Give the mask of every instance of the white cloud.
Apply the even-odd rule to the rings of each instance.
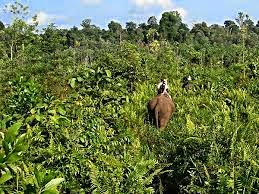
[[[170,9],[166,9],[162,11],[163,12],[159,14],[158,17],[159,21],[162,17],[162,15],[164,12],[177,11],[179,13],[183,20],[185,19],[188,14],[187,10],[181,7],[174,7]]]
[[[102,0],[80,0],[82,4],[87,5],[96,5],[100,4]]]
[[[186,17],[188,13],[187,10],[181,7],[177,7],[173,2],[172,0],[131,0],[132,3],[138,8],[146,9],[154,7],[161,7],[163,12],[168,11],[178,11],[182,18],[184,18]],[[159,17],[160,19],[162,14],[162,12]]]
[[[37,16],[37,23],[38,21],[39,25],[43,25],[54,21],[52,20],[55,20],[55,16],[48,14],[42,11],[38,13]]]
[[[37,21],[40,26],[43,25],[50,24],[48,23],[55,22],[57,20],[63,20],[67,17],[61,15],[49,14],[43,11],[41,11],[36,14],[37,16],[36,23]],[[29,18],[28,23],[33,23],[33,21],[34,20],[30,19]]]
[[[161,8],[166,9],[173,6],[173,2],[172,4],[171,0],[131,0],[133,4],[134,4],[138,7],[142,8],[146,8],[156,6],[163,7]]]
[[[60,29],[70,29],[74,26],[67,24],[60,24],[62,25],[58,25],[57,28]]]

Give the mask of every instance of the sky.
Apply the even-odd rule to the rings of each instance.
[[[69,28],[73,26],[80,26],[81,21],[84,19],[91,19],[92,23],[102,28],[107,28],[108,23],[112,20],[121,23],[124,27],[126,22],[133,21],[139,24],[147,21],[150,16],[156,16],[159,21],[163,12],[176,10],[181,14],[184,23],[186,23],[190,27],[195,23],[205,21],[209,24],[215,24],[215,23],[223,25],[224,21],[229,19],[233,20],[237,15],[237,13],[241,11],[248,14],[256,24],[259,19],[259,5],[258,0],[179,0],[19,0],[24,4],[29,6],[30,14],[31,16],[37,14],[39,23],[42,27],[52,22],[61,28]],[[0,20],[7,24],[10,20],[10,16],[3,12],[2,9],[4,5],[13,1],[7,0],[0,0]]]

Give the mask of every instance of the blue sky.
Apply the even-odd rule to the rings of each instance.
[[[219,0],[215,1],[205,0],[19,0],[29,6],[31,15],[38,14],[38,18],[41,25],[46,25],[47,23],[54,22],[57,26],[64,27],[70,27],[74,25],[79,26],[82,20],[88,18],[92,19],[92,23],[102,28],[107,28],[107,24],[112,20],[117,21],[124,25],[128,21],[133,21],[139,23],[146,22],[149,17],[153,15],[159,19],[164,11],[177,10],[182,14],[184,22],[190,26],[195,23],[205,21],[210,24],[215,23],[223,24],[226,19],[234,19],[239,11],[242,11],[248,14],[256,23],[259,19],[259,8],[257,0]],[[5,13],[0,12],[0,19],[6,23],[8,22],[8,18]],[[0,0],[0,7],[2,8],[4,4],[9,3],[11,0]]]

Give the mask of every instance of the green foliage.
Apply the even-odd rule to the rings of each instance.
[[[102,30],[92,24],[90,19],[85,19],[82,23],[82,28],[58,29],[53,23],[39,33],[35,33],[37,24],[29,25],[22,19],[27,11],[27,7],[15,2],[10,11],[15,16],[10,25],[0,27],[0,94],[0,145],[0,193],[176,193],[259,193],[258,172],[259,156],[257,152],[258,142],[259,115],[258,46],[258,30],[249,17],[242,13],[238,14],[237,25],[233,20],[225,21],[224,26],[214,25],[209,26],[204,22],[195,25],[189,30],[177,12],[165,12],[158,24],[156,17],[150,17],[147,24],[138,25],[133,22],[127,22],[125,30],[119,23],[110,22],[107,30]],[[156,93],[156,83],[162,78],[168,78],[170,86],[170,93],[174,99],[177,110],[166,130],[162,132],[145,122],[147,113],[146,104]],[[183,76],[192,76],[192,89],[187,91],[182,88]]]
[[[41,101],[40,97],[41,93],[38,85],[35,84],[32,80],[28,80],[28,82],[25,77],[20,77],[20,78],[9,82],[9,86],[11,91],[11,94],[6,103],[6,107],[10,114],[16,113],[17,114],[26,114],[40,101]]]
[[[180,42],[181,42],[185,41],[187,33],[188,33],[188,29],[186,25],[182,23],[182,20],[179,13],[177,11],[173,11],[171,12],[166,12],[162,14],[162,17],[160,21],[160,28],[159,30],[163,38],[171,42],[175,41]]]
[[[180,84],[181,80],[175,78],[170,90],[175,99],[177,110],[166,132],[160,134],[151,129],[143,123],[146,110],[145,103],[155,94],[149,93],[150,88],[148,83],[142,84],[138,88],[132,99],[133,104],[127,104],[125,110],[134,111],[127,116],[127,120],[134,126],[144,125],[143,129],[135,131],[143,140],[143,145],[150,145],[161,162],[172,163],[172,172],[162,176],[162,182],[165,186],[168,192],[207,193],[225,193],[241,191],[250,193],[257,192],[258,184],[253,177],[257,176],[258,170],[254,161],[258,161],[258,154],[255,154],[257,138],[256,131],[258,124],[257,120],[258,116],[258,100],[250,95],[247,88],[236,88],[233,77],[232,71],[227,71],[221,68],[202,68],[198,66],[189,70],[184,68],[179,72],[178,77],[183,77],[182,73],[195,75],[196,80],[192,81],[197,87],[200,83],[197,81],[202,79],[204,84],[206,78],[210,84],[205,87],[198,87],[194,90],[187,93],[183,91]],[[226,98],[231,99],[231,105],[228,105],[224,102]],[[171,76],[176,77],[177,72],[172,71]],[[248,81],[251,85],[253,80]]]
[[[0,160],[0,170],[1,174],[0,179],[0,192],[5,192],[10,193],[24,191],[28,193],[59,193],[57,187],[64,179],[59,178],[53,179],[53,174],[43,169],[39,166],[35,166],[35,168],[29,167],[23,162],[20,161],[22,160],[24,161],[23,155],[28,149],[29,146],[28,133],[29,132],[21,133],[24,122],[22,119],[13,124],[5,131],[6,126],[9,125],[10,120],[15,119],[11,117],[5,117],[1,120],[0,127],[5,132],[1,132]]]
[[[18,163],[16,162],[22,158],[22,154],[26,149],[26,145],[22,145],[26,143],[26,134],[21,134],[23,135],[18,136],[19,131],[22,124],[22,121],[18,121],[18,122],[12,125],[5,133],[1,133],[2,139],[1,137],[1,141],[0,160],[0,167],[1,171],[0,184],[1,185],[5,184],[8,181],[13,178],[13,174],[11,171],[11,169],[15,168],[14,164]],[[1,125],[5,125],[4,120]]]

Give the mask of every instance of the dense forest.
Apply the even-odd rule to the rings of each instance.
[[[91,23],[90,19],[83,20],[80,27],[74,27],[70,29],[60,29],[53,23],[41,29],[37,24],[37,18],[33,17],[34,22],[29,24],[25,18],[29,8],[17,2],[4,11],[12,18],[10,24],[0,23],[0,193],[28,193],[46,194],[63,193],[120,193],[131,194],[152,193],[259,193],[259,33],[259,22],[252,21],[248,15],[241,12],[232,20],[227,20],[221,25],[209,25],[205,22],[195,24],[190,28],[183,22],[178,12],[164,12],[159,22],[153,15],[144,23],[127,22],[125,28],[119,23],[112,20],[104,30]],[[165,130],[159,130],[146,121],[147,111],[147,102],[156,95],[156,85],[161,78],[168,78],[171,94],[176,105],[176,111]],[[181,87],[184,76],[192,76],[192,87],[189,91]]]

